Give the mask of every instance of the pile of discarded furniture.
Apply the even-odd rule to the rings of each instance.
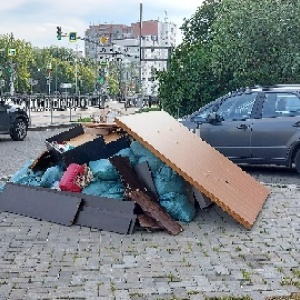
[[[131,235],[134,230],[143,229],[150,231],[164,230],[173,235],[179,234],[183,229],[183,222],[192,222],[198,211],[206,209],[214,202],[246,228],[251,229],[269,193],[268,189],[183,126],[179,122],[162,110],[125,116],[119,116],[111,123],[95,123],[83,125],[79,124],[70,129],[53,136],[45,140],[45,151],[34,160],[29,161],[7,181],[0,194],[0,211],[12,213],[69,226],[77,225]]]

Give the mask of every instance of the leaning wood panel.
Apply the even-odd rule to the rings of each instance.
[[[116,118],[116,124],[127,132],[135,139],[141,143],[148,149],[199,190],[232,216],[236,220],[249,230],[252,227],[269,193],[269,190],[240,168],[185,127],[167,113],[162,111],[157,111],[124,116]]]

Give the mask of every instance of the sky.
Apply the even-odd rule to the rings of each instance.
[[[141,1],[143,4],[143,20],[163,20],[167,17],[168,21],[177,24],[177,43],[181,42],[182,36],[179,28],[183,22],[183,18],[190,18],[201,4],[204,0],[82,0],[0,0],[0,35],[13,33],[14,37],[31,43],[35,47],[42,47],[59,46],[71,48],[78,47],[78,50],[83,50],[84,46],[82,41],[75,43],[70,43],[67,38],[63,38],[60,42],[56,38],[56,27],[61,25],[63,34],[74,31],[83,37],[86,29],[91,25],[95,25],[100,23],[117,24],[124,24],[129,25],[134,22],[138,22],[140,14],[139,11]]]

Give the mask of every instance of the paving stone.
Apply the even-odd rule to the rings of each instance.
[[[13,283],[19,291],[29,289],[21,300],[47,299],[56,300],[72,295],[76,299],[90,300],[95,299],[114,299],[118,293],[120,298],[135,295],[131,300],[146,300],[169,299],[176,294],[183,297],[190,296],[189,300],[202,299],[208,295],[249,295],[256,300],[264,299],[265,295],[278,296],[300,291],[297,287],[290,285],[281,286],[282,277],[293,277],[292,269],[300,266],[300,250],[299,246],[300,230],[299,192],[300,188],[299,175],[292,173],[288,175],[284,174],[278,175],[255,174],[268,184],[271,194],[252,229],[246,230],[216,206],[200,212],[191,224],[183,224],[184,230],[180,235],[173,237],[164,232],[151,233],[145,232],[135,232],[128,236],[76,226],[67,227],[6,213],[0,213],[0,297],[7,300]],[[45,136],[53,136],[56,132],[30,133],[27,141],[22,142],[17,152],[13,147],[11,142],[1,141],[1,146],[14,163],[0,164],[0,176],[5,173],[10,174],[17,170],[29,159],[36,157],[36,153],[43,150]],[[249,273],[252,283],[246,282],[243,275],[245,271]],[[288,184],[288,188],[278,188],[281,183]],[[170,282],[170,274],[174,275],[175,282]],[[20,151],[26,155],[21,158]]]

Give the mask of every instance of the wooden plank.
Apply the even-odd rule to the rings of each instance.
[[[119,117],[115,119],[116,124],[124,130],[136,140],[158,157],[202,193],[218,205],[246,228],[250,229],[253,225],[269,194],[269,190],[207,143],[203,141],[195,134],[190,131],[166,112],[162,111],[154,111]]]
[[[81,201],[81,197],[72,196],[65,194],[52,192],[48,190],[40,190],[29,186],[7,183],[2,193],[0,193],[0,211],[3,211],[18,214],[28,217],[51,222],[57,223],[68,226],[72,225],[79,208]]]
[[[153,230],[161,230],[164,228],[157,223],[157,222],[147,215],[145,214],[139,214],[137,217],[139,223],[141,228],[142,228],[146,229],[150,231]]]
[[[169,214],[163,210],[161,206],[149,198],[149,196],[144,193],[140,191],[136,190],[137,191],[131,191],[129,192],[129,196],[132,200],[137,202],[140,205],[144,212],[146,214],[155,220],[161,227],[166,229],[170,234],[175,235],[176,235],[183,231],[183,229],[180,224],[173,220]]]
[[[139,180],[136,174],[133,170],[130,165],[129,159],[125,157],[116,156],[109,159],[117,169],[120,175],[125,188],[129,198],[139,204],[143,211],[152,218],[160,225],[167,230],[170,234],[175,235],[179,234],[183,229],[180,224],[173,220],[169,214],[153,199],[146,193],[147,190]]]

